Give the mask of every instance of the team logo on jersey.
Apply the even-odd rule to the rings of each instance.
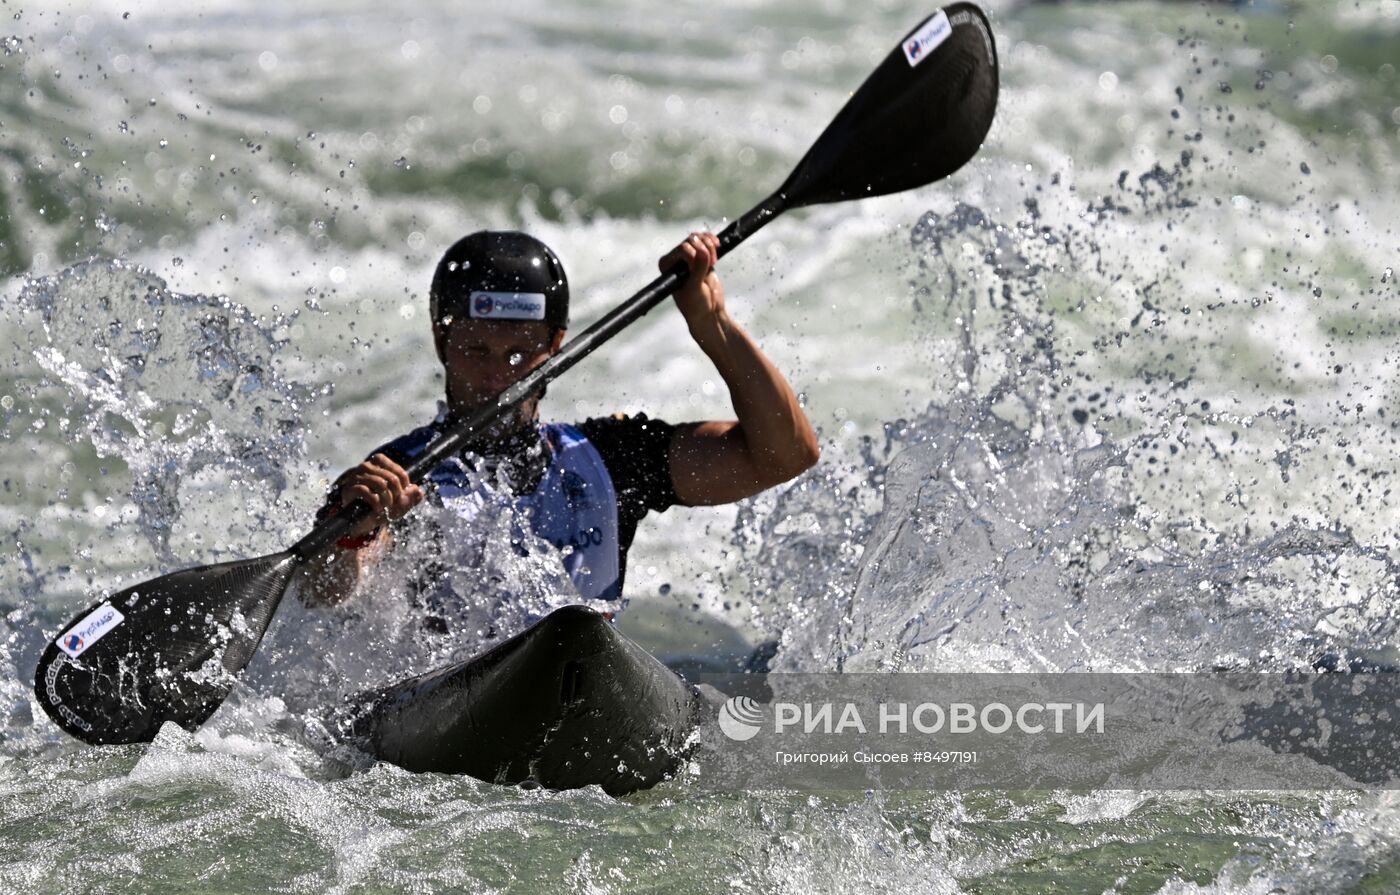
[[[572,506],[582,509],[590,506],[590,501],[587,484],[580,475],[572,471],[565,471],[562,476],[562,486],[566,499]]]

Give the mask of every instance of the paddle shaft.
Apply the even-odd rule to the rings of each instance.
[[[496,400],[450,426],[404,469],[414,484],[420,483],[444,460],[462,450],[474,434],[487,428],[515,406],[554,380],[675,292],[689,276],[688,265],[682,260],[564,345],[558,353],[501,393]],[[316,556],[343,537],[370,512],[369,504],[358,498],[335,516],[322,521],[289,550],[302,563]],[[784,211],[787,207],[784,194],[779,191],[731,223],[719,235],[720,245],[718,255],[722,257]]]

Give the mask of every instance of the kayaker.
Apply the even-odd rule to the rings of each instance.
[[[529,519],[533,533],[555,545],[570,579],[582,598],[613,600],[621,598],[627,555],[640,519],[673,506],[717,505],[741,500],[795,477],[818,461],[819,450],[814,432],[789,383],[726,309],[723,286],[715,267],[720,242],[712,232],[694,232],[658,262],[663,271],[684,259],[691,274],[674,298],[692,336],[727,386],[736,419],[671,424],[639,414],[590,419],[576,425],[540,422],[538,395],[474,440],[462,457],[443,462],[421,487],[410,483],[402,467],[431,441],[444,421],[476,410],[561,349],[568,321],[569,285],[562,265],[547,245],[523,233],[481,231],[454,243],[438,264],[429,293],[434,344],[446,377],[446,401],[436,421],[382,447],[336,480],[322,516],[361,498],[374,510],[313,568],[300,591],[309,603],[336,603],[352,594],[362,574],[394,548],[395,522],[426,498],[469,515],[486,500],[505,491]],[[451,562],[451,545],[443,544],[443,562]]]

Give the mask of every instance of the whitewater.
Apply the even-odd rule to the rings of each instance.
[[[466,657],[566,597],[549,569],[506,554],[482,557],[504,587],[471,606],[459,639],[427,643],[388,570],[378,594],[328,613],[288,600],[230,701],[196,734],[169,729],[147,747],[84,747],[57,730],[32,698],[33,669],[45,641],[92,600],[169,570],[278,551],[305,533],[331,479],[373,447],[432,418],[443,387],[427,329],[427,288],[437,256],[459,236],[481,227],[528,229],[557,251],[570,273],[576,325],[589,323],[652,277],[657,257],[693,228],[717,229],[772,191],[868,72],[932,9],[897,3],[425,3],[112,2],[0,5],[0,887],[6,891],[576,892],[1370,892],[1400,885],[1400,805],[1389,789],[1004,791],[718,792],[684,777],[632,796],[517,789],[369,763],[328,742],[317,713],[348,692]],[[823,443],[821,464],[788,486],[732,508],[671,510],[644,520],[630,558],[621,630],[669,660],[732,668],[761,643],[777,642],[772,669],[787,672],[1160,672],[1297,670],[1326,654],[1398,660],[1395,484],[1400,377],[1395,174],[1400,143],[1400,1],[1294,2],[1237,5],[1152,2],[987,3],[1002,62],[999,115],[977,160],[924,191],[786,214],[721,264],[730,307],[799,390]],[[641,411],[674,422],[728,415],[723,384],[664,305],[551,386],[542,412],[554,420]]]

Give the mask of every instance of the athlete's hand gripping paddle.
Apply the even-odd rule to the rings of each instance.
[[[91,744],[150,741],[167,720],[193,731],[215,711],[256,649],[297,567],[328,549],[370,511],[358,501],[320,524],[290,549],[270,556],[179,571],[129,588],[84,611],[48,645],[38,665],[35,684],[39,702],[62,729]],[[928,184],[952,174],[975,155],[993,121],[999,84],[996,48],[985,15],[972,3],[954,3],[927,19],[905,37],[847,102],[779,189],[720,233],[722,256],[786,210],[811,205],[879,196]],[[665,273],[566,344],[556,355],[502,393],[495,402],[444,432],[405,470],[415,484],[516,404],[557,377],[675,291],[688,274],[683,263]]]

